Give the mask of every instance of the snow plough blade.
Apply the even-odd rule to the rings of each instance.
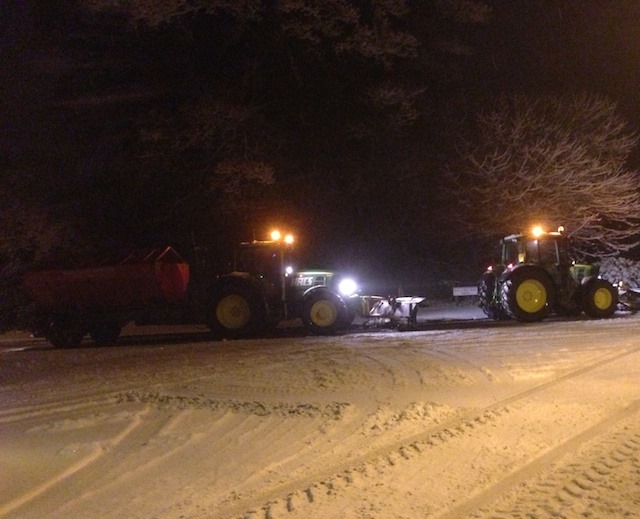
[[[408,296],[396,297],[382,298],[374,303],[364,324],[365,327],[371,326],[399,328],[405,330],[415,329],[417,325],[417,312],[420,305],[426,297]]]

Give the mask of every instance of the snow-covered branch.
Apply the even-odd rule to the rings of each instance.
[[[455,166],[449,166],[450,189],[460,203],[460,209],[454,214],[476,233],[487,235],[500,235],[525,229],[536,222],[553,228],[563,224],[584,252],[611,255],[640,245],[640,172],[628,170],[625,162],[638,141],[618,113],[615,103],[598,96],[580,95],[567,99],[557,99],[516,97],[501,99],[496,108],[477,113],[477,138],[463,149]]]

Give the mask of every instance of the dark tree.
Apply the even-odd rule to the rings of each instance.
[[[599,96],[582,94],[563,98],[521,96],[503,97],[490,108],[476,113],[471,139],[460,145],[459,160],[449,166],[448,197],[456,209],[451,212],[460,227],[470,233],[483,236],[499,236],[528,229],[536,223],[551,229],[563,225],[584,253],[611,255],[630,250],[640,243],[638,229],[640,210],[640,173],[627,168],[627,160],[637,145],[637,137],[620,115],[614,102]]]

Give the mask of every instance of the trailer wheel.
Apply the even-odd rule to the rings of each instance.
[[[234,284],[221,287],[214,294],[211,307],[212,317],[209,323],[209,328],[217,335],[228,338],[234,338],[245,337],[259,332],[266,327],[266,311],[258,292],[250,287]]]
[[[59,317],[55,317],[51,321],[45,335],[48,340],[57,348],[75,348],[79,346],[86,332],[81,323],[71,318]]]
[[[501,297],[503,306],[511,317],[520,321],[529,322],[535,322],[543,320],[550,313],[550,305],[554,298],[553,287],[548,276],[540,268],[523,267],[514,271],[502,285]]]
[[[593,318],[603,318],[610,317],[614,313],[618,303],[618,296],[617,292],[611,283],[603,279],[595,278],[587,282],[583,287],[582,306],[586,314]]]
[[[327,291],[321,290],[311,295],[304,301],[303,305],[302,320],[306,328],[313,333],[320,335],[329,335],[344,327],[347,320],[347,309],[343,302],[337,295]]]
[[[101,322],[94,325],[90,328],[89,333],[90,337],[99,345],[108,345],[116,343],[121,331],[121,327],[120,324],[114,321],[104,321],[106,322]]]

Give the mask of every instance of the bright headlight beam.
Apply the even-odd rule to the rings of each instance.
[[[339,291],[342,295],[347,296],[353,295],[357,291],[357,286],[354,280],[349,278],[345,278],[339,283],[338,288]]]

